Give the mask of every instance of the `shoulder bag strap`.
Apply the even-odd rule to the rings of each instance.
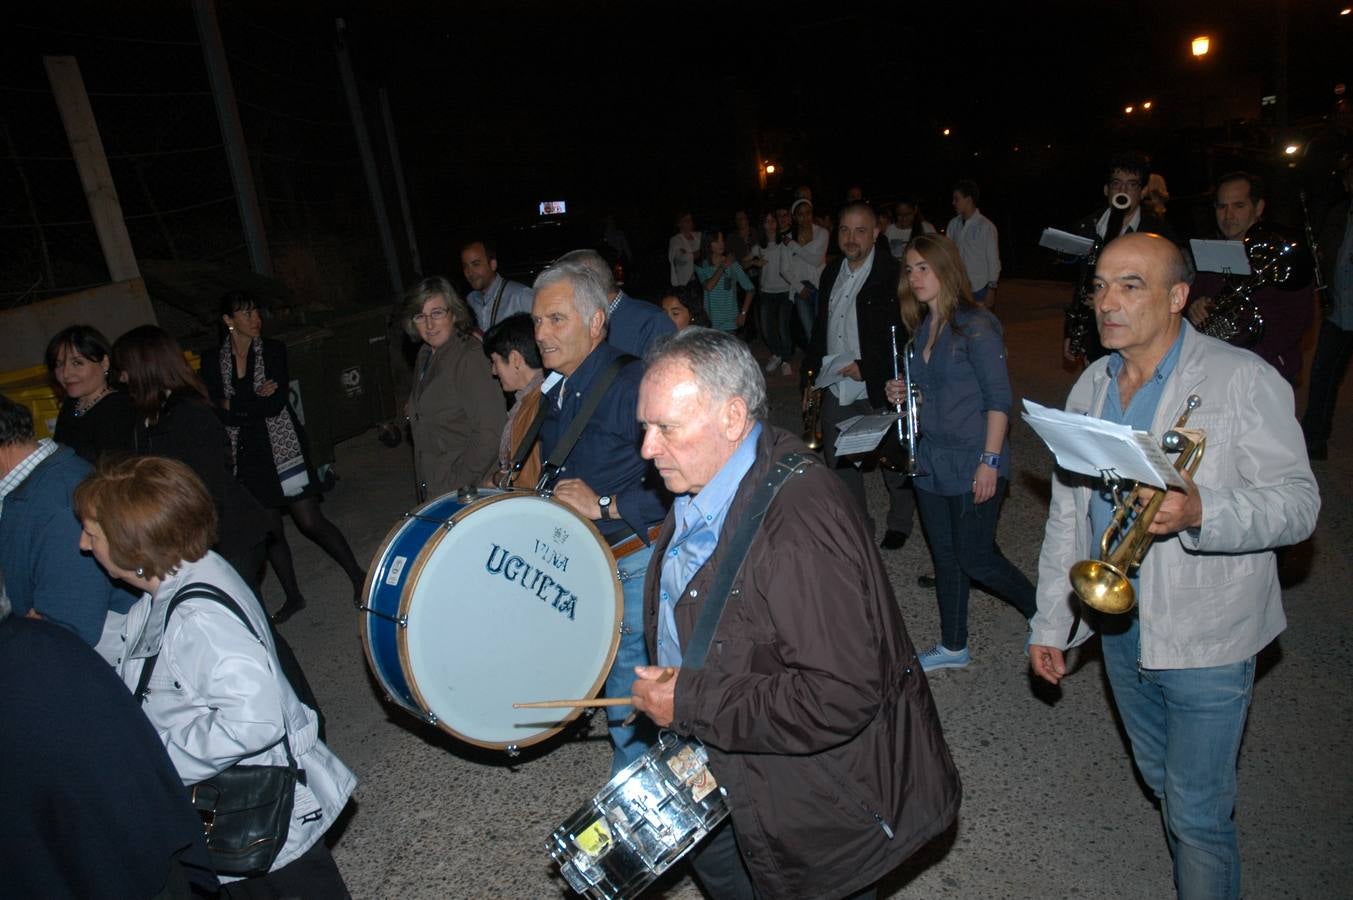
[[[623,367],[638,358],[628,355],[622,355],[611,362],[589,389],[577,414],[555,448],[549,459],[542,466],[541,475],[536,487],[536,491],[541,491],[554,480],[606,392]],[[542,408],[538,415],[542,420],[549,398],[542,395]],[[524,447],[529,451],[530,444],[523,441]],[[519,447],[518,456],[523,451]]]
[[[263,643],[261,638],[235,600],[223,592],[219,587],[206,583],[198,582],[181,587],[171,599],[165,615],[165,629],[176,607],[187,599],[208,599],[218,602],[232,612],[244,625],[254,639]],[[143,704],[149,693],[149,682],[158,660],[159,653],[146,659],[143,665],[134,694],[139,703]],[[292,755],[284,718],[283,722],[284,734],[282,740],[290,768],[296,768],[296,762]],[[265,751],[271,747],[266,747],[258,753]]]
[[[811,466],[817,464],[815,457],[806,453],[796,452],[785,455],[774,464],[763,482],[758,486],[723,559],[706,603],[702,609],[682,659],[682,668],[701,669],[729,596],[733,582],[741,570],[749,549],[769,507],[789,477],[803,472]]]

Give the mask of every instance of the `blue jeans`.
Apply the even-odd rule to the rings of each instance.
[[[1134,760],[1143,778],[1160,801],[1167,838],[1173,858],[1175,887],[1180,898],[1239,898],[1241,875],[1237,833],[1233,816],[1237,792],[1237,758],[1252,694],[1256,658],[1226,665],[1194,669],[1151,670],[1139,668],[1139,625],[1135,615],[1126,633],[1102,635],[1103,658],[1115,700],[1131,743]]]
[[[757,299],[757,319],[758,329],[763,340],[772,354],[786,361],[792,357],[794,347],[792,338],[791,319],[795,309],[787,292],[773,293],[762,292]]]
[[[1027,577],[999,552],[995,540],[999,508],[1006,489],[1007,480],[999,477],[994,498],[976,505],[972,491],[954,496],[944,496],[916,487],[916,503],[935,567],[936,590],[942,629],[941,642],[946,648],[957,651],[966,648],[968,641],[968,603],[971,581],[977,581],[994,594],[1010,603],[1028,620],[1036,611],[1035,589]]]
[[[805,282],[792,291],[794,307],[801,330],[805,348],[811,344],[817,313],[817,307],[818,291]],[[821,360],[814,361],[814,367],[820,364]]]
[[[654,548],[649,545],[617,561],[623,596],[623,621],[620,640],[615,659],[605,683],[605,694],[609,697],[627,697],[633,695],[632,686],[636,678],[634,667],[650,664],[643,628],[643,593],[646,571]],[[627,726],[622,723],[633,711],[633,707],[627,705],[607,709],[608,728],[614,749],[611,775],[615,774],[639,757],[652,745],[656,735],[652,722],[642,715],[637,716],[633,724]]]

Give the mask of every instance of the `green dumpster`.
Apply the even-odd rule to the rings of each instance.
[[[310,460],[322,482],[328,482],[328,472],[334,461],[334,437],[328,397],[328,380],[325,375],[325,358],[326,346],[330,333],[328,329],[311,326],[301,326],[279,333],[276,337],[287,345],[290,401],[305,430],[310,453]]]
[[[338,311],[321,319],[327,334],[323,355],[327,388],[326,393],[332,439],[337,442],[359,435],[395,417],[394,385],[390,362],[388,326],[389,311],[383,307],[359,310]]]

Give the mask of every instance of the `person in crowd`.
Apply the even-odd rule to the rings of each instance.
[[[975,181],[964,178],[955,184],[952,194],[952,203],[956,214],[946,228],[945,233],[959,248],[972,293],[974,301],[990,310],[994,310],[1001,267],[996,226],[978,209],[979,189]]]
[[[1110,242],[1096,263],[1095,314],[1107,355],[1083,372],[1067,397],[1067,409],[1160,435],[1172,428],[1195,395],[1199,402],[1186,425],[1204,430],[1209,445],[1194,475],[1182,474],[1186,489],[1170,489],[1146,529],[1153,538],[1134,579],[1136,610],[1123,616],[1092,614],[1079,624],[1067,572],[1079,560],[1099,557],[1099,536],[1114,514],[1112,496],[1097,479],[1056,471],[1039,566],[1038,611],[1031,624],[1029,655],[1034,675],[1056,685],[1069,675],[1065,651],[1100,631],[1104,668],[1139,774],[1159,801],[1180,898],[1238,898],[1241,893],[1241,866],[1235,819],[1238,755],[1253,690],[1257,654],[1286,627],[1274,549],[1304,540],[1314,530],[1320,502],[1294,412],[1293,391],[1276,371],[1256,355],[1200,334],[1184,321],[1189,269],[1179,249],[1158,235],[1130,234]]]
[[[497,252],[492,244],[484,240],[475,240],[461,247],[462,272],[471,290],[465,300],[474,316],[474,322],[482,334],[495,324],[512,315],[529,314],[532,306],[531,289],[520,283],[503,278],[498,272]]]
[[[818,287],[825,264],[830,235],[827,229],[813,222],[813,207],[811,199],[801,197],[793,202],[790,210],[793,226],[790,236],[781,255],[783,265],[782,275],[789,285],[802,335],[802,342],[806,347],[812,339],[814,323],[818,314]]]
[[[667,315],[674,325],[674,331],[679,331],[692,324],[708,327],[709,323],[703,307],[703,291],[697,288],[686,287],[673,289],[661,298],[661,308]]]
[[[93,464],[104,454],[130,454],[134,447],[135,411],[130,399],[120,386],[111,366],[111,346],[101,332],[88,325],[72,325],[57,333],[47,345],[45,360],[49,373],[64,394],[53,435],[55,441],[74,450],[77,455]]]
[[[72,493],[92,467],[72,450],[49,439],[36,439],[31,410],[0,394],[0,571],[6,574],[9,597],[14,615],[45,619],[72,631],[113,665],[119,659],[121,623],[135,596],[111,582],[92,560],[78,552],[79,526],[72,512]]]
[[[793,370],[790,362],[794,349],[791,326],[794,310],[789,284],[784,278],[782,255],[786,246],[781,242],[776,214],[773,210],[764,214],[760,241],[751,249],[751,264],[760,271],[756,309],[758,320],[757,330],[771,352],[763,370],[768,374],[791,375]]]
[[[1300,246],[1276,271],[1248,276],[1231,276],[1213,272],[1198,271],[1192,285],[1187,313],[1191,324],[1205,333],[1213,333],[1238,346],[1248,347],[1280,372],[1294,386],[1302,371],[1302,343],[1316,316],[1311,267],[1306,264],[1308,251]],[[1233,172],[1223,176],[1217,184],[1214,203],[1218,231],[1225,240],[1246,242],[1253,268],[1262,267],[1267,255],[1279,253],[1277,246],[1286,242],[1282,234],[1262,220],[1265,209],[1265,183],[1259,176],[1244,172]],[[1231,328],[1217,329],[1225,315],[1216,305],[1244,285],[1248,284],[1247,295],[1262,321],[1256,334],[1254,329],[1241,328],[1230,335]],[[1273,246],[1261,253],[1249,249],[1257,243]]]
[[[0,871],[4,872],[5,892],[17,897],[75,897],[110,900],[132,897],[186,898],[193,896],[194,886],[210,897],[219,888],[208,857],[202,824],[154,729],[108,663],[65,628],[26,616],[12,616],[10,603],[0,585],[0,770],[8,774],[0,782]],[[109,763],[116,760],[116,777],[108,777]]]
[[[753,248],[759,244],[759,236],[756,230],[752,225],[747,210],[739,209],[734,214],[734,229],[726,234],[726,250],[728,254],[746,268],[751,257]],[[750,276],[755,274],[749,271]]]
[[[1123,152],[1109,160],[1103,192],[1108,204],[1081,220],[1073,229],[1074,233],[1093,240],[1098,248],[1122,234],[1138,232],[1156,233],[1174,239],[1166,222],[1144,204],[1145,192],[1152,176],[1150,160],[1141,153]],[[1064,359],[1073,364],[1093,362],[1106,352],[1099,342],[1094,320],[1092,283],[1094,275],[1092,261],[1099,251],[1093,251],[1081,260],[1075,290],[1064,317]],[[1106,234],[1111,222],[1116,224],[1115,234]]]
[[[289,512],[297,528],[341,566],[352,584],[354,603],[359,598],[366,576],[343,533],[322,513],[320,480],[309,460],[305,433],[291,406],[286,346],[282,342],[262,337],[262,313],[256,298],[244,292],[232,291],[223,296],[218,307],[225,338],[215,354],[205,358],[202,376],[229,438],[234,475],[266,510],[271,534],[266,552],[286,596],[284,604],[272,617],[279,625],[306,606],[306,601],[298,583],[291,550],[285,534],[283,511]]]
[[[297,779],[287,837],[268,873],[240,884],[232,876],[220,875],[226,897],[286,896],[347,897],[342,878],[322,838],[345,806],[357,779],[319,738],[316,712],[301,702],[282,671],[264,609],[235,570],[210,549],[216,538],[215,506],[202,480],[184,463],[164,458],[130,458],[105,465],[77,488],[74,504],[83,529],[80,544],[112,576],[144,593],[128,614],[125,627],[128,649],[117,674],[134,691],[184,785],[192,786],[237,764],[283,766],[292,759],[306,777]],[[217,597],[178,596],[203,585]]]
[[[492,374],[498,381],[503,391],[511,393],[514,399],[503,428],[496,464],[487,472],[483,480],[485,486],[503,485],[505,477],[512,473],[514,455],[523,442],[539,409],[544,370],[534,336],[534,324],[530,315],[516,315],[506,319],[489,329],[484,338],[483,350],[490,362]],[[540,477],[541,463],[539,446],[533,446],[510,482],[524,489],[533,489]]]
[[[591,268],[603,285],[608,297],[607,318],[607,342],[624,353],[642,358],[656,340],[674,330],[670,320],[659,307],[629,295],[616,284],[614,270],[599,252],[589,249],[578,249],[565,254],[555,262],[579,262]]]
[[[1339,388],[1353,356],[1353,226],[1353,205],[1349,202],[1353,191],[1353,154],[1343,156],[1341,180],[1345,193],[1342,200],[1332,205],[1324,214],[1318,241],[1329,299],[1328,312],[1321,324],[1311,371],[1307,406],[1302,421],[1309,457],[1313,460],[1326,460]]]
[[[653,461],[676,500],[657,540],[644,591],[644,629],[656,665],[642,669],[634,686],[635,706],[660,727],[704,741],[713,778],[727,793],[730,818],[694,852],[692,866],[709,896],[724,898],[875,897],[877,882],[956,818],[962,792],[936,709],[867,522],[841,481],[820,465],[795,436],[769,425],[764,378],[745,343],[714,329],[688,328],[650,354],[637,412],[644,428],[643,456]],[[721,592],[714,586],[727,568],[741,573],[707,645],[708,658],[695,643],[697,624]],[[762,516],[756,514],[761,486],[778,478],[784,483]],[[732,547],[746,522],[754,529],[744,560]],[[795,453],[803,455],[796,475],[787,477]]]
[[[821,304],[807,357],[818,371],[818,378],[840,377],[822,390],[821,424],[824,437],[822,452],[827,465],[841,477],[865,518],[869,517],[861,466],[867,461],[838,457],[834,448],[839,423],[850,417],[881,412],[886,402],[885,384],[894,372],[893,340],[895,331],[898,350],[905,345],[908,333],[899,314],[897,300],[898,269],[890,254],[882,252],[876,216],[868,204],[859,200],[841,210],[837,239],[843,258],[829,264],[823,272],[820,289],[827,302]],[[916,504],[906,476],[891,468],[880,467],[890,500],[882,548],[900,550],[909,538]]]
[[[422,502],[465,486],[478,484],[496,460],[506,413],[502,393],[484,362],[474,333],[475,323],[469,308],[446,279],[435,275],[418,282],[406,294],[405,322],[410,335],[423,341],[414,363],[414,381],[406,411],[413,440],[418,501]]]
[[[727,249],[725,234],[718,230],[705,233],[704,240],[707,255],[694,269],[704,291],[704,307],[714,328],[732,333],[743,328],[749,316],[754,286],[740,263]],[[739,287],[742,292],[740,300],[738,292]]]
[[[608,698],[630,697],[635,667],[648,661],[641,628],[643,576],[652,552],[651,538],[666,512],[667,502],[647,462],[638,453],[642,437],[635,414],[642,364],[605,342],[607,298],[604,286],[590,266],[574,261],[553,264],[536,278],[533,318],[542,365],[563,378],[545,393],[546,414],[539,433],[541,458],[550,462],[557,452],[564,455],[553,491],[554,498],[593,522],[614,551],[625,605],[619,648],[604,685]],[[638,724],[626,724],[631,709],[623,705],[607,710],[613,748],[612,775],[642,755],[653,740],[649,730]],[[572,447],[559,448],[596,381],[613,372],[613,377]]]
[[[681,287],[695,279],[695,265],[700,257],[701,245],[701,234],[695,230],[693,215],[688,211],[683,211],[678,216],[676,222],[676,233],[669,240],[667,257],[669,264],[670,286]]]
[[[1152,172],[1149,177],[1142,201],[1142,206],[1159,220],[1165,221],[1167,216],[1170,193],[1165,178],[1159,172]]]
[[[1011,471],[1008,419],[1013,400],[1000,321],[973,299],[958,246],[945,235],[921,235],[911,240],[905,256],[905,275],[898,289],[902,318],[915,338],[910,357],[911,376],[920,391],[918,461],[921,473],[913,478],[917,505],[931,551],[941,623],[941,640],[919,657],[925,670],[966,667],[971,660],[968,638],[968,605],[971,581],[976,581],[1017,609],[1026,620],[1035,613],[1035,589],[1026,576],[998,550],[995,539],[998,516]],[[901,380],[887,383],[888,401],[895,403],[906,400]]]
[[[893,208],[893,223],[884,227],[884,235],[888,242],[890,251],[895,259],[901,260],[906,247],[912,238],[921,234],[932,234],[936,232],[935,227],[925,219],[915,198],[907,195],[896,202]]]
[[[267,553],[268,522],[265,510],[231,473],[229,438],[211,405],[206,387],[189,365],[176,340],[158,326],[146,325],[132,329],[117,339],[113,347],[114,367],[119,370],[136,410],[135,451],[138,455],[167,457],[185,463],[207,486],[219,524],[213,549],[236,568],[240,575],[256,589],[260,586]]]

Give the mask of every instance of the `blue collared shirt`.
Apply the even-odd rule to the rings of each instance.
[[[1125,411],[1122,407],[1117,381],[1124,365],[1121,355],[1115,352],[1110,355],[1107,364],[1107,371],[1110,378],[1106,398],[1099,418],[1109,422],[1128,425],[1135,430],[1149,432],[1167,381],[1178,363],[1184,338],[1184,330],[1191,326],[1181,322],[1180,333],[1149,379],[1137,389]],[[1090,514],[1093,534],[1100,535],[1111,521],[1114,511],[1112,494],[1101,486],[1090,505]]]
[[[681,666],[682,652],[675,623],[674,608],[691,580],[712,555],[719,541],[724,523],[739,486],[755,461],[757,444],[763,427],[758,421],[715,476],[698,494],[687,494],[674,499],[673,510],[676,528],[663,560],[661,568],[659,621],[657,631],[658,664],[664,666]]]
[[[579,478],[599,495],[614,495],[623,520],[594,520],[602,535],[612,541],[624,538],[629,531],[640,532],[666,518],[667,497],[656,472],[640,454],[643,434],[637,419],[638,390],[645,369],[641,363],[635,362],[621,368],[562,466],[558,478]],[[598,345],[568,378],[551,385],[542,401],[547,407],[539,436],[542,460],[548,460],[580,408],[592,383],[615,359],[625,354],[605,342]]]
[[[652,303],[628,295],[620,290],[608,311],[608,331],[607,342],[621,351],[643,359],[656,340],[661,337],[675,332],[675,323],[666,313]]]

